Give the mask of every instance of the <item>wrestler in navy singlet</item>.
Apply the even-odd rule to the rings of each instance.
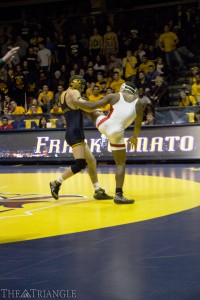
[[[66,133],[65,137],[68,144],[68,145],[72,147],[78,144],[83,143],[85,138],[84,134],[83,115],[82,110],[78,109],[78,110],[71,109],[66,103],[65,98],[65,94],[64,97],[64,103],[61,103],[62,110],[64,114],[65,120],[66,118],[66,123],[71,125],[66,127]]]

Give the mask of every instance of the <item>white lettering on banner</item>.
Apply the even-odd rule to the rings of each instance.
[[[138,138],[137,148],[136,151],[139,152],[148,152],[148,138],[146,137],[140,137],[142,138]]]
[[[177,150],[183,151],[183,152],[187,151],[188,152],[194,150],[194,137],[192,136],[181,136],[183,137],[177,136],[166,136],[165,138],[161,137],[155,137],[151,138],[143,137],[138,137],[138,141],[136,149],[130,149],[130,147],[128,147],[127,152],[129,153],[133,152],[140,153],[150,152],[154,153],[159,152],[174,152]]]
[[[45,143],[43,143],[49,141],[49,137],[37,137],[37,145],[35,153],[38,154],[42,152],[41,149],[41,147],[45,147],[48,145]]]
[[[90,148],[91,152],[100,153],[101,153],[101,147],[100,143],[101,139],[90,139]]]
[[[152,140],[151,145],[150,152],[154,152],[156,151],[156,147],[157,147],[157,151],[160,152],[164,151],[163,148],[163,138],[161,137],[153,137]]]
[[[171,151],[175,151],[175,141],[179,141],[181,138],[178,136],[169,136],[165,137],[165,140],[170,142],[169,143],[168,151],[173,152]]]
[[[50,140],[50,145],[48,153],[56,153],[56,154],[60,153],[60,140]]]
[[[194,150],[194,136],[167,136],[165,137],[138,137],[138,143],[136,149],[131,149],[130,144],[127,144],[127,153],[144,153],[148,152],[150,153],[173,152],[177,151],[188,152]],[[36,147],[35,154],[42,154],[45,148],[49,154],[55,154],[72,153],[72,149],[64,140],[60,139],[51,139],[48,137],[37,137],[37,143]],[[106,152],[110,153],[111,151],[109,143],[103,151],[101,145],[101,139],[96,139],[90,138],[92,139],[88,139],[87,143],[92,153],[101,154],[102,152],[106,155]],[[129,138],[125,138],[126,143]]]
[[[194,147],[194,137],[192,136],[185,136],[181,138],[180,146],[180,150],[183,151],[192,151]]]

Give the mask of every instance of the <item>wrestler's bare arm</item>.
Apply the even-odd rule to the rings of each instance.
[[[66,101],[67,104],[70,108],[75,110],[79,108],[74,101],[76,99],[80,98],[80,96],[81,96],[79,91],[74,89],[68,88],[66,92],[63,92],[62,96],[61,94],[61,103],[63,103],[63,101]]]
[[[110,104],[112,105],[115,100],[116,103],[116,99],[118,99],[119,98],[117,94],[108,94],[110,95],[106,95],[103,99],[96,101],[98,102],[85,101],[81,98],[77,99],[78,100],[73,100],[73,104],[77,106],[81,109],[87,112],[89,112],[93,111],[98,108],[102,107],[108,104]]]
[[[143,119],[144,110],[145,106],[143,102],[139,100],[138,101],[136,104],[136,118],[134,124],[134,129],[133,136],[131,136],[128,140],[131,144],[131,148],[133,148],[137,146],[137,138],[139,134],[140,130],[141,132],[141,127]]]

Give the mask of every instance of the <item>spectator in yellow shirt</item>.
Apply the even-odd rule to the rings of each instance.
[[[93,89],[95,85],[95,82],[93,81],[90,83],[88,83],[88,88],[86,90],[86,98],[89,99],[89,96],[93,94]]]
[[[27,112],[27,114],[42,114],[43,112],[41,106],[38,105],[38,101],[37,99],[33,99],[31,103]]]
[[[95,85],[99,87],[101,92],[102,87],[101,84],[104,80],[106,83],[108,79],[104,77],[103,73],[102,72],[98,72],[97,75],[97,81]]]
[[[165,53],[165,57],[167,65],[168,71],[171,72],[173,71],[173,61],[176,60],[177,64],[178,64],[180,69],[184,69],[184,64],[182,59],[179,53],[176,48],[177,48],[177,44],[179,43],[179,39],[175,32],[171,31],[169,25],[165,25],[164,28],[164,33],[161,34],[159,38],[159,44],[161,51],[163,51]]]
[[[187,106],[193,106],[197,105],[196,98],[195,100],[194,96],[188,94],[190,93],[184,89],[180,91],[179,96],[179,106],[183,107],[184,105],[184,107]]]
[[[38,97],[39,106],[40,104],[42,107],[43,112],[46,113],[46,112],[49,113],[51,109],[52,103],[52,101],[54,97],[54,94],[51,90],[50,92],[48,85],[43,85],[43,88]]]
[[[120,91],[120,88],[123,83],[125,83],[125,80],[120,77],[118,72],[114,72],[113,76],[113,80],[110,85],[110,86],[113,90],[114,93],[116,93]]]
[[[96,102],[105,97],[101,94],[100,95],[100,91],[99,87],[95,85],[93,88],[93,94],[88,97],[89,101],[94,102]],[[108,111],[110,109],[110,105],[106,105],[106,106],[100,108],[100,110],[104,111]]]
[[[122,62],[122,66],[124,70],[124,76],[127,82],[128,81],[132,81],[130,82],[135,83],[136,76],[137,72],[137,59],[136,57],[132,55],[132,51],[131,50],[127,50],[126,55],[127,53],[126,57],[123,58]]]
[[[200,74],[198,73],[195,78],[196,78],[196,82],[192,84],[191,90],[193,91],[191,91],[192,97],[193,95],[196,100],[198,105],[200,105]]]
[[[18,115],[22,114],[25,114],[25,110],[24,107],[20,106],[18,106],[16,101],[12,100],[10,104],[11,108],[11,112],[12,116],[14,114],[20,114]]]
[[[145,73],[143,74],[147,74],[149,71],[149,67],[152,66],[153,66],[155,70],[155,65],[153,61],[149,60],[146,55],[143,55],[142,58],[142,62],[139,66],[139,72],[142,71]]]
[[[62,113],[62,109],[61,108],[56,101],[55,103],[54,101],[52,109],[50,111],[51,114],[61,114]]]

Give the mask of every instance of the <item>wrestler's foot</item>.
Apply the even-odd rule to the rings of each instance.
[[[113,197],[106,194],[104,189],[100,188],[99,189],[95,191],[95,193],[93,197],[98,200],[106,200],[113,199]]]
[[[51,183],[50,181],[50,186],[52,197],[57,200],[59,199],[59,196],[58,195],[61,184],[60,183],[56,181],[52,181]]]
[[[135,200],[131,199],[128,199],[122,196],[116,194],[114,198],[114,203],[119,204],[132,204],[136,201]]]

